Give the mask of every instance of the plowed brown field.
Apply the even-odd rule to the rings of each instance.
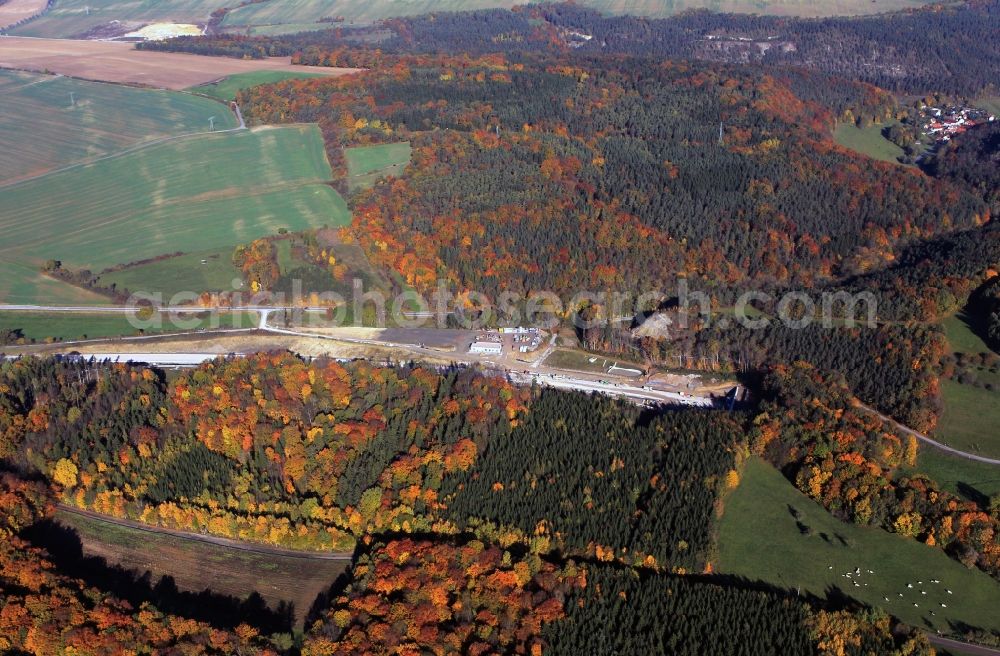
[[[152,87],[178,90],[214,81],[229,75],[263,70],[305,72],[334,76],[357,72],[357,69],[293,66],[288,57],[259,60],[244,60],[232,58],[134,50],[131,43],[117,42],[28,38],[24,37],[0,37],[0,67],[36,71],[46,71],[91,80],[144,85]]]
[[[0,29],[14,24],[24,19],[35,15],[41,12],[46,6],[46,0],[11,0],[0,5]]]

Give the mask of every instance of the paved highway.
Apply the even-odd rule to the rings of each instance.
[[[513,382],[521,384],[529,384],[533,383],[559,389],[598,393],[610,396],[622,397],[638,401],[645,401],[705,408],[716,407],[713,399],[628,385],[623,383],[609,383],[587,380],[556,374],[549,374],[509,372],[510,377]]]
[[[706,408],[716,407],[713,399],[617,383],[596,381],[566,375],[549,373],[524,373],[503,369],[514,383],[525,385],[536,384],[553,388],[625,398],[637,401]],[[156,366],[186,368],[194,367],[223,355],[215,353],[173,352],[168,353],[142,352],[83,353],[81,357],[118,362],[141,363]],[[387,343],[372,340],[351,339],[339,340],[386,347]],[[267,329],[280,334],[297,334],[293,331],[285,331],[278,329]],[[243,352],[230,355],[243,356]],[[421,349],[432,354],[430,349]],[[10,359],[17,357],[8,355]]]

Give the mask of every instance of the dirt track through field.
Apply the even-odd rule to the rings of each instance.
[[[46,0],[11,0],[0,5],[0,29],[3,29],[42,12],[45,8],[47,3]]]
[[[265,70],[297,72],[336,76],[357,72],[357,69],[297,66],[291,64],[289,57],[246,60],[231,58],[135,50],[130,43],[118,42],[29,38],[25,37],[0,37],[0,67],[34,71],[47,71],[89,80],[142,85],[158,88],[178,90],[215,81],[233,74]]]

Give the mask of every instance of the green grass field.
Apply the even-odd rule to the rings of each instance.
[[[972,329],[960,312],[941,321],[941,325],[944,330],[949,343],[954,352],[976,354],[990,352],[990,348]]]
[[[165,301],[181,292],[224,291],[241,289],[242,273],[232,264],[233,245],[215,249],[195,252],[152,262],[138,264],[100,276],[100,283],[108,286],[112,284],[135,293],[153,290],[162,293]]]
[[[922,473],[938,483],[942,488],[973,501],[982,502],[996,494],[1000,494],[1000,467],[956,457],[936,449],[924,446],[919,449],[916,472]]]
[[[56,0],[54,6],[43,15],[12,31],[15,35],[55,38],[79,37],[96,27],[105,25],[116,19],[128,25],[167,22],[205,24],[213,10],[231,5],[224,0],[106,0]]]
[[[564,349],[556,349],[544,360],[544,365],[549,367],[593,373],[613,375],[609,373],[609,369],[614,366],[625,368],[644,370],[644,366],[625,361],[591,354],[584,351]],[[543,343],[538,350],[543,350],[547,343]]]
[[[405,2],[390,0],[280,0],[276,2],[266,2],[240,7],[228,13],[221,25],[225,28],[237,28],[250,26],[265,27],[289,24],[316,24],[323,18],[344,17],[348,22],[369,23],[388,17],[414,15],[438,11],[456,11],[498,7],[510,7],[517,3],[510,0],[409,0]],[[327,28],[336,26],[327,23]]]
[[[331,23],[318,23],[321,18],[344,17],[348,23],[369,23],[388,17],[511,6],[523,3],[518,0],[337,0],[270,0],[237,8],[227,14],[222,27],[235,31],[276,34],[332,27]],[[219,0],[56,0],[54,7],[42,16],[14,30],[16,35],[57,38],[77,37],[117,19],[130,26],[155,22],[206,23],[213,10],[237,4]],[[926,4],[931,0],[827,0],[821,3],[810,0],[585,0],[582,4],[607,13],[624,13],[661,17],[696,8],[745,13],[812,16],[868,14],[915,7]]]
[[[976,104],[979,106],[995,115],[1000,115],[1000,96],[996,95],[986,95],[977,99]]]
[[[227,313],[187,315],[178,318],[184,323],[174,324],[170,316],[161,316],[161,327],[147,328],[141,332],[131,325],[124,314],[94,314],[55,312],[8,312],[0,312],[0,329],[20,329],[27,342],[44,342],[51,339],[61,341],[132,336],[206,329],[251,328],[257,324],[257,313]]]
[[[995,458],[1000,458],[1000,391],[991,391],[970,385],[965,385],[949,380],[942,380],[940,384],[944,405],[944,409],[935,432],[936,438],[950,446],[966,451]]]
[[[842,15],[863,15],[916,7],[929,3],[929,0],[844,0],[824,0],[820,2],[813,0],[583,0],[583,4],[604,12],[618,14],[625,13],[650,16],[667,16],[691,9],[706,8],[720,12],[749,13],[812,17]]]
[[[936,437],[953,447],[991,457],[1000,457],[1000,435],[996,429],[1000,424],[1000,391],[991,391],[970,385],[963,385],[953,380],[941,380],[941,391],[944,407],[936,432]],[[962,315],[958,313],[943,320],[941,324],[952,350],[957,353],[978,354],[991,351],[989,347],[971,328]],[[1000,376],[980,368],[976,372],[979,380],[985,383],[992,383],[1000,389]],[[1000,476],[1000,468],[996,469]]]
[[[516,0],[409,0],[403,3],[396,0],[273,0],[238,8],[227,14],[222,26],[229,29],[251,26],[277,26],[294,23],[307,29],[324,26],[316,22],[325,17],[343,17],[349,23],[370,23],[384,18],[438,12],[507,7],[523,3]],[[915,7],[928,4],[929,0],[832,0],[821,2],[810,0],[583,0],[580,4],[608,13],[642,15],[656,17],[669,16],[689,9],[708,8],[717,11],[784,15],[819,16],[868,14]]]
[[[849,123],[839,123],[836,128],[833,135],[834,140],[842,146],[875,159],[893,163],[897,163],[897,158],[903,155],[902,149],[882,136],[881,131],[887,124],[879,124],[864,128],[859,128]]]
[[[190,253],[151,262],[141,263],[104,274],[99,277],[101,284],[127,289],[134,293],[153,290],[162,294],[164,301],[168,303],[177,294],[198,294],[203,291],[243,291],[249,294],[242,284],[242,273],[232,264],[233,245],[220,248]],[[276,241],[277,260],[282,273],[308,263],[292,257],[291,240]],[[180,296],[173,304],[188,300]]]
[[[348,183],[351,190],[371,187],[377,179],[387,176],[399,176],[409,163],[412,150],[409,141],[390,144],[345,148],[344,153],[348,171]]]
[[[274,233],[283,226],[291,231],[326,225],[343,225],[350,217],[345,201],[327,184],[331,174],[317,126],[289,126],[176,140],[68,171],[54,173],[0,190],[0,230],[5,237],[0,248],[0,260],[13,275],[0,280],[0,300],[22,303],[48,301],[34,271],[48,259],[61,259],[66,267],[97,270],[174,251],[195,252],[232,246]],[[160,281],[168,287],[173,281]]]
[[[0,70],[0,153],[0,185],[25,176],[35,175],[165,137],[209,130],[209,117],[215,116],[217,129],[236,127],[236,120],[232,113],[221,103],[187,94],[81,81],[65,77]]]
[[[324,77],[318,74],[281,71],[255,71],[257,72],[243,73],[229,76],[217,82],[193,87],[187,90],[192,92],[206,95],[226,101],[233,100],[239,91],[258,85],[280,82],[286,80],[319,77]]]
[[[742,483],[729,499],[720,526],[720,573],[740,575],[787,589],[797,589],[823,597],[837,590],[860,601],[881,608],[915,626],[948,634],[951,623],[963,623],[996,631],[1000,629],[1000,584],[981,571],[968,569],[938,549],[881,530],[843,523],[795,489],[777,470],[755,458],[747,463]],[[859,567],[864,574],[854,577],[860,588],[843,575]],[[797,520],[809,529],[806,535],[797,525]],[[792,516],[793,507],[800,515],[799,521]],[[941,584],[929,583],[936,578]]]
[[[0,301],[33,303],[43,301],[48,304],[86,304],[90,305],[107,303],[107,298],[41,274],[37,266],[11,261],[5,261],[6,254],[0,256]]]

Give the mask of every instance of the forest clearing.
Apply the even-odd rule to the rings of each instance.
[[[139,575],[149,571],[153,587],[162,577],[170,577],[180,590],[197,593],[207,590],[242,601],[255,592],[262,596],[268,607],[274,612],[282,601],[291,605],[296,621],[302,621],[315,599],[348,567],[350,555],[341,560],[305,558],[274,553],[257,545],[246,545],[260,551],[253,551],[185,538],[144,528],[133,528],[76,512],[70,509],[60,509],[55,516],[57,522],[75,530],[80,539],[85,556],[103,558],[108,564],[120,566]]]

